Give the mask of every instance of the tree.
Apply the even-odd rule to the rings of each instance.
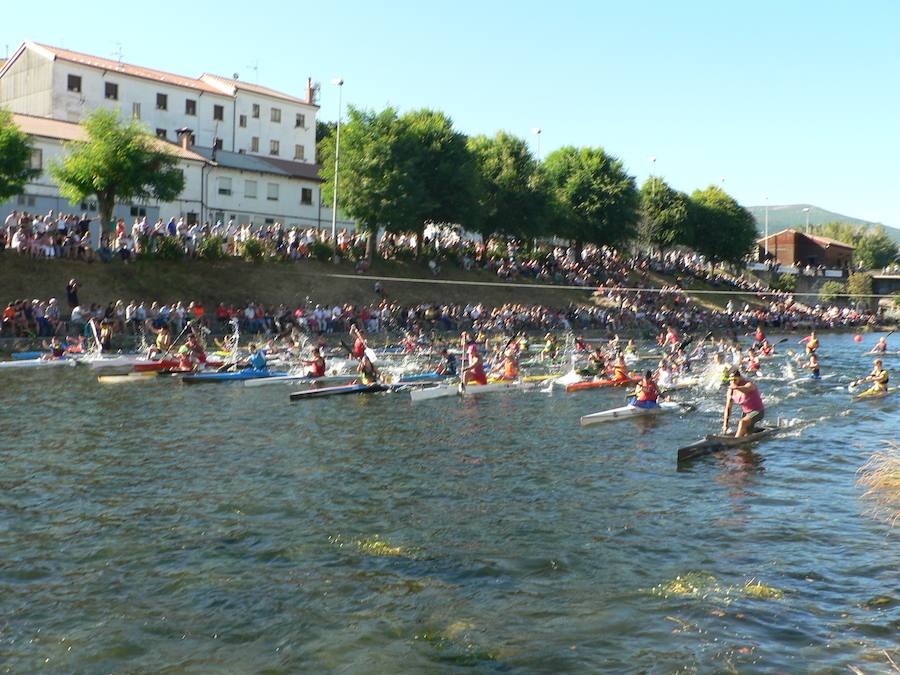
[[[390,228],[407,220],[404,210],[406,200],[413,190],[413,178],[408,161],[404,154],[406,130],[394,108],[389,108],[377,113],[348,106],[347,121],[341,129],[339,200],[340,208],[358,223],[360,228],[367,233],[367,258],[374,258],[376,238],[380,227]],[[333,198],[334,174],[335,135],[329,134],[324,137],[321,144],[321,173],[325,181],[322,190],[324,200],[329,201]]]
[[[154,199],[160,201],[174,201],[184,189],[184,175],[178,167],[178,158],[136,121],[125,123],[119,121],[116,112],[98,109],[81,122],[88,135],[88,141],[74,141],[66,145],[67,154],[60,163],[51,163],[51,174],[59,185],[61,194],[74,204],[91,195],[96,195],[101,219],[101,227],[109,225],[115,202]]]
[[[853,300],[867,304],[870,302],[871,298],[867,297],[873,295],[873,279],[871,274],[865,273],[851,273],[848,279],[847,286],[847,291]]]
[[[538,165],[524,140],[501,131],[493,139],[483,135],[468,138],[468,148],[474,159],[482,185],[478,206],[480,214],[476,228],[486,242],[495,233],[531,239],[541,234],[545,220],[542,184],[538,175]]]
[[[897,244],[890,239],[882,226],[878,225],[866,232],[858,241],[854,253],[854,261],[867,269],[875,269],[882,268],[890,264],[897,258],[898,252]]]
[[[691,197],[691,217],[694,227],[694,236],[690,246],[711,259],[735,263],[739,263],[750,252],[756,241],[757,233],[754,219],[750,212],[720,188],[716,186],[710,186],[705,191],[696,190]]]
[[[675,190],[658,178],[650,177],[641,188],[640,196],[641,202],[641,220],[639,226],[639,239],[643,244],[661,249],[665,249],[673,245],[680,244],[689,245],[694,238],[690,228],[691,223],[689,216],[690,198],[685,194]]]
[[[33,151],[29,137],[16,126],[11,113],[5,109],[0,109],[0,202],[21,193],[26,183],[31,179],[40,175],[40,170],[30,168],[30,159]]]
[[[403,136],[403,156],[412,181],[404,206],[404,230],[416,232],[416,259],[420,255],[425,226],[429,223],[445,223],[460,224],[469,229],[479,230],[477,204],[481,188],[476,164],[468,148],[466,136],[454,130],[451,119],[443,113],[426,109],[405,113],[400,119],[405,132]]]
[[[838,299],[846,294],[846,287],[843,283],[835,281],[827,281],[822,284],[819,293],[819,298],[824,302],[831,303]]]
[[[627,174],[621,161],[607,154],[600,148],[577,148],[568,145],[552,153],[546,158],[543,168],[556,208],[555,234],[572,240],[579,255],[584,242],[602,245],[618,245],[633,238],[639,218],[640,200],[634,177]]]

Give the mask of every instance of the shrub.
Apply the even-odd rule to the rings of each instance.
[[[822,284],[819,293],[819,298],[824,302],[832,303],[846,293],[846,287],[843,283],[835,281],[827,281]]]
[[[224,259],[226,257],[225,248],[225,239],[221,236],[212,236],[201,240],[197,248],[197,254],[198,258],[211,261]]]
[[[864,297],[873,293],[873,279],[871,274],[867,273],[852,273],[849,278],[847,284],[847,289],[850,295],[854,300],[865,303],[869,303],[872,298]]]
[[[258,262],[264,258],[268,253],[265,241],[255,238],[251,238],[241,243],[239,250],[240,257],[249,262]]]
[[[156,244],[154,249],[151,254],[151,257],[158,260],[175,261],[182,259],[185,253],[182,241],[176,237],[166,236],[156,240]]]
[[[779,291],[792,292],[796,290],[797,281],[797,277],[789,273],[783,273],[772,283],[772,287]]]
[[[333,251],[332,250],[332,246],[328,243],[323,242],[317,239],[310,244],[310,256],[316,260],[327,261],[331,260]]]

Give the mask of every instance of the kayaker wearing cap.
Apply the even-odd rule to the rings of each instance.
[[[728,398],[725,409],[723,423],[723,433],[727,433],[730,419],[731,408],[734,403],[740,405],[743,415],[739,423],[735,437],[744,437],[758,430],[754,427],[764,416],[765,408],[758,387],[751,381],[743,377],[738,368],[733,368],[730,373],[730,383],[728,393]]]
[[[658,400],[660,393],[656,384],[653,379],[653,371],[647,370],[642,378],[637,384],[634,392],[634,396],[629,399],[629,404],[636,407],[648,409],[658,407]]]
[[[883,363],[881,359],[877,359],[874,363],[874,367],[869,376],[853,383],[855,385],[871,382],[874,385],[867,390],[863,394],[883,393],[887,391],[889,380],[889,373],[883,367]]]
[[[487,385],[487,378],[484,369],[484,363],[478,351],[477,345],[468,332],[463,332],[462,337],[463,347],[466,357],[467,364],[463,371],[462,377],[464,384],[474,383],[483,385]]]

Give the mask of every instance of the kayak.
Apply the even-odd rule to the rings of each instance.
[[[176,359],[163,359],[158,361],[152,360],[142,360],[133,364],[132,369],[135,372],[152,372],[174,370],[180,368],[180,361]],[[205,365],[208,368],[219,368],[225,364],[220,361],[207,361]]]
[[[82,362],[93,368],[133,367],[135,364],[146,361],[144,357],[137,355],[123,355],[107,356],[92,354],[85,358]]]
[[[678,449],[677,454],[677,462],[681,463],[722,449],[755,443],[761,440],[774,435],[786,427],[766,427],[752,434],[738,438],[733,436],[709,435],[702,439]]]
[[[636,383],[640,380],[634,379],[621,380],[611,379],[598,380],[583,382],[579,382],[566,385],[566,392],[571,392],[589,389],[611,387],[628,386]]]
[[[867,352],[862,355],[867,356],[872,356],[876,357],[883,356],[900,356],[900,351],[889,351],[884,352],[872,351]]]
[[[581,417],[580,422],[581,426],[586,426],[629,418],[651,416],[677,411],[683,408],[681,404],[670,402],[661,402],[658,406],[651,408],[643,408],[636,406],[628,405],[587,415]]]
[[[156,372],[152,372],[142,373],[132,372],[127,374],[107,375],[100,375],[96,378],[100,384],[117,384],[141,382],[149,382],[154,380],[160,374]]]
[[[900,387],[893,387],[881,392],[876,392],[869,389],[853,397],[852,400],[856,402],[868,400],[876,400],[884,398],[893,394],[900,390]]]
[[[410,390],[412,403],[427,400],[446,397],[475,395],[500,392],[521,391],[534,387],[538,383],[533,383],[518,381],[510,381],[506,382],[495,382],[484,385],[468,384],[464,389],[457,384],[439,384],[435,386]]]
[[[832,373],[816,378],[808,375],[803,377],[792,380],[787,383],[790,385],[798,385],[815,384],[815,383],[830,379],[836,376],[836,373]]]
[[[0,362],[0,368],[5,369],[13,369],[39,367],[48,367],[68,365],[73,367],[77,365],[79,361],[73,358],[62,357],[58,359],[42,359],[38,358],[34,359],[8,361]]]
[[[292,393],[290,395],[290,400],[294,401],[335,396],[359,394],[376,393],[396,390],[406,388],[406,385],[398,384],[383,384],[379,383],[371,384],[365,384],[356,383],[347,385],[319,388],[314,388]]]
[[[244,387],[254,387],[284,384],[298,384],[306,383],[313,384],[345,382],[349,379],[354,379],[357,375],[339,375],[318,377],[314,377],[306,375],[296,375],[286,374],[273,377],[252,379],[244,381]]]
[[[51,353],[47,351],[25,351],[23,352],[15,352],[11,353],[11,358],[14,360],[31,360],[39,358],[45,354]]]
[[[202,373],[186,375],[181,378],[182,382],[189,384],[196,384],[241,381],[262,378],[270,378],[284,376],[288,373],[267,370],[245,369],[233,372],[209,373]]]

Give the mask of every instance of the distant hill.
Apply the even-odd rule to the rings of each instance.
[[[875,224],[864,220],[829,211],[810,204],[796,204],[792,205],[769,205],[768,210],[769,234],[792,227],[802,230],[805,228],[807,214],[802,210],[809,207],[809,225],[819,225],[834,222],[839,222],[863,226]],[[757,223],[757,228],[760,233],[764,233],[766,206],[748,206],[748,210],[752,213]],[[900,229],[885,226],[885,231],[892,240],[900,244]]]

